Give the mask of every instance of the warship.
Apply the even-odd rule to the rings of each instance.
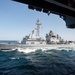
[[[39,18],[36,23],[37,27],[33,30],[32,29],[32,33],[28,35],[25,36],[20,43],[0,43],[0,50],[7,50],[20,49],[66,49],[64,48],[69,49],[75,49],[75,42],[68,41],[64,41],[59,35],[55,35],[53,31],[51,29],[50,32],[46,34],[45,39],[44,38],[40,36],[40,29],[42,28],[42,24],[40,23]],[[35,33],[36,30],[36,35]]]

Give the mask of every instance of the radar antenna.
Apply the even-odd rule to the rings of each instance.
[[[36,23],[37,26],[36,31],[36,37],[38,37],[39,39],[40,35],[40,30],[41,24],[39,20],[39,18]]]

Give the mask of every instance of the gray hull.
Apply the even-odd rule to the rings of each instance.
[[[43,45],[28,45],[22,44],[18,46],[18,48],[27,49],[25,48],[36,49],[75,49],[75,44],[53,44],[47,45],[49,44]]]
[[[37,45],[31,44],[32,45],[20,44],[0,44],[0,50],[9,50],[21,48],[22,49],[28,49],[26,48],[33,49],[75,49],[75,44],[51,44],[49,45],[45,44],[41,45]]]

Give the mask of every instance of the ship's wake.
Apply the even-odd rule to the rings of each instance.
[[[36,48],[24,48],[19,47],[9,50],[2,50],[0,51],[6,52],[15,51],[15,50],[19,52],[25,53],[29,53],[39,51],[37,50],[45,51],[45,52],[50,50],[54,50],[52,49],[62,51],[63,50],[68,51],[73,50],[71,51],[75,51],[75,48],[73,47],[57,47],[53,48],[55,47],[47,48],[41,48],[43,47],[39,48],[38,47]]]
[[[35,48],[27,48],[25,49],[21,48],[17,48],[17,51],[25,53],[29,53],[39,51],[37,50],[46,51],[44,52],[52,50],[56,50],[63,51],[61,50],[70,51],[75,51],[75,49],[73,48],[50,48],[52,49],[48,48],[39,48],[41,49]]]
[[[26,53],[35,52],[36,50],[37,49],[33,49],[27,48],[26,49],[18,48],[17,50],[20,52]]]

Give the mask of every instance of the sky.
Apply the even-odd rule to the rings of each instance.
[[[24,36],[32,33],[31,32],[31,31],[36,28],[36,22],[38,18],[42,24],[43,29],[42,27],[40,33],[40,34],[42,37],[46,37],[45,36],[47,32],[48,34],[51,29],[55,34],[57,34],[63,38],[65,40],[71,40],[75,41],[75,29],[70,29],[66,27],[66,25],[65,21],[60,18],[59,15],[53,14],[51,13],[49,16],[45,13],[34,10],[32,10],[28,9],[28,5],[12,1],[13,0],[0,0],[0,40],[14,40],[21,41]]]

